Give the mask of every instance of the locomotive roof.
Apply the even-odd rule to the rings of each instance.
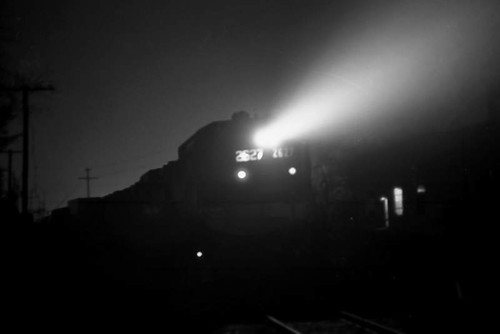
[[[199,129],[182,144],[178,147],[178,155],[180,159],[182,155],[183,157],[183,153],[190,148],[198,138],[201,138],[213,133],[231,121],[226,120],[224,121],[215,121],[208,124]]]
[[[222,130],[226,130],[231,128],[238,129],[242,126],[247,127],[254,125],[257,120],[251,117],[247,113],[243,111],[244,112],[238,112],[234,114],[231,120],[226,120],[214,121],[204,126],[199,129],[191,136],[184,142],[179,146],[178,151],[178,157],[182,158],[185,154],[196,142],[200,141],[204,141],[218,133]]]

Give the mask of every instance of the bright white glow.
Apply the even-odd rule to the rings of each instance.
[[[384,6],[356,11],[353,20],[346,16],[340,34],[324,40],[324,49],[310,51],[318,56],[310,68],[298,68],[303,73],[309,73],[290,85],[290,93],[277,108],[274,120],[254,137],[258,147],[273,147],[285,140],[306,137],[338,135],[354,133],[361,135],[368,131],[379,131],[386,134],[391,120],[398,120],[398,128],[406,127],[416,129],[415,119],[425,124],[427,116],[439,121],[446,121],[446,115],[438,117],[432,108],[442,103],[450,103],[452,97],[460,99],[460,85],[475,86],[467,83],[468,77],[473,76],[480,57],[480,43],[486,43],[481,31],[486,24],[480,21],[485,11],[470,2],[449,6],[440,7],[437,0],[435,5],[414,1]]]
[[[275,148],[275,147],[279,146],[283,139],[280,133],[275,131],[273,131],[270,129],[265,129],[257,132],[254,136],[254,142],[258,147],[267,148]]]
[[[290,169],[289,167],[288,173],[291,175],[295,175],[297,171],[295,167],[291,167]]]
[[[259,148],[256,149],[238,150],[234,153],[236,154],[235,160],[238,162],[244,162],[261,160],[263,157],[263,149]]]
[[[394,192],[394,208],[395,214],[399,216],[403,215],[403,192],[402,188],[396,187],[393,192]]]
[[[241,170],[237,172],[237,177],[242,180],[246,178],[247,176],[247,172],[246,172],[242,170]]]
[[[417,192],[418,194],[422,194],[426,192],[426,190],[425,186],[421,185],[420,184],[417,188]]]
[[[200,258],[204,255],[203,254],[201,251],[198,251],[196,254],[197,257]]]

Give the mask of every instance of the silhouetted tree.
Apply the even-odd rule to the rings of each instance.
[[[0,92],[0,151],[5,150],[19,135],[17,134],[9,134],[8,129],[8,125],[14,118],[15,95],[9,92]]]
[[[5,50],[5,45],[8,40],[8,35],[5,28],[3,28],[0,21],[0,151],[4,150],[20,135],[13,135],[8,133],[8,125],[15,117],[14,110],[15,112],[16,94],[11,89],[16,76],[13,71],[9,69],[8,61]]]
[[[14,75],[10,65],[6,50],[7,43],[11,40],[10,35],[0,21],[0,152],[5,153],[9,146],[21,135],[17,134],[11,134],[8,127],[11,121],[15,118],[16,102],[16,94],[12,89],[14,80],[16,76]],[[7,173],[4,169],[5,166],[0,166],[0,189],[1,207],[0,211],[3,216],[8,217],[12,217],[11,213],[15,211],[15,195],[10,188],[11,192],[4,191],[3,187],[6,187],[7,182],[11,182],[11,180],[5,182]]]

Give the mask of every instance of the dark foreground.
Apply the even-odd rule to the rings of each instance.
[[[299,263],[275,256],[265,256],[265,262],[247,258],[235,259],[240,253],[224,258],[223,262],[196,256],[192,244],[181,241],[162,244],[162,235],[156,231],[147,237],[144,233],[134,242],[108,236],[85,235],[80,231],[58,225],[25,224],[18,222],[5,229],[2,243],[6,246],[4,268],[4,288],[7,317],[18,328],[45,328],[64,331],[78,329],[135,329],[143,332],[160,328],[166,329],[179,328],[186,332],[210,332],[233,323],[258,323],[264,315],[271,314],[294,321],[334,319],[340,310],[346,310],[392,325],[407,333],[440,332],[476,327],[487,295],[487,284],[481,285],[485,268],[481,259],[469,257],[477,252],[461,252],[455,241],[443,236],[418,235],[399,232],[340,230],[320,235],[310,244],[311,252]],[[220,245],[219,254],[248,246],[240,243]],[[253,245],[254,254],[271,254],[264,244]]]

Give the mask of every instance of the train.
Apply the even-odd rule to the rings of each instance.
[[[239,111],[228,120],[215,121],[199,129],[178,147],[178,159],[146,173],[133,185],[100,198],[70,200],[67,207],[52,212],[52,222],[63,222],[73,230],[79,239],[86,238],[89,251],[113,278],[112,285],[119,281],[132,287],[140,283],[148,287],[163,289],[169,285],[186,292],[202,294],[217,286],[228,295],[246,293],[262,296],[267,292],[278,297],[300,291],[307,295],[326,292],[328,286],[336,286],[340,294],[348,282],[377,281],[387,287],[393,285],[394,276],[412,283],[415,277],[432,280],[422,276],[430,267],[447,285],[449,276],[461,282],[476,282],[466,273],[448,273],[461,267],[441,268],[441,249],[454,249],[456,263],[468,257],[471,247],[460,247],[466,243],[472,245],[477,258],[486,253],[482,239],[489,235],[491,216],[499,217],[494,205],[498,203],[500,123],[494,121],[444,132],[394,138],[382,137],[326,142],[322,145],[291,140],[272,148],[263,148],[253,142],[254,133],[267,124],[266,120]],[[326,290],[305,291],[322,285]]]
[[[265,148],[254,143],[254,134],[268,123],[265,119],[250,116],[247,112],[237,112],[228,120],[214,121],[201,128],[178,147],[178,160],[168,162],[165,166],[148,171],[134,185],[103,197],[71,200],[65,210],[75,217],[87,217],[95,222],[106,221],[124,225],[128,220],[140,224],[147,220],[165,224],[174,221],[190,227],[211,230],[231,235],[253,235],[287,231],[291,229],[325,228],[354,226],[371,229],[404,226],[416,228],[444,221],[454,209],[453,205],[470,196],[474,189],[473,199],[479,198],[479,187],[485,178],[496,177],[497,142],[494,134],[498,126],[498,122],[490,122],[452,131],[393,139],[368,138],[364,140],[327,142],[321,145],[292,140],[284,142],[277,147]],[[52,216],[58,216],[60,210],[56,210]]]
[[[178,150],[178,160],[173,171],[172,200],[184,217],[202,222],[212,229],[233,234],[252,234],[286,228],[307,222],[311,214],[312,204],[310,174],[311,172],[308,148],[305,143],[294,141],[285,142],[277,147],[265,148],[256,146],[253,142],[253,136],[263,123],[255,118],[251,118],[247,112],[234,113],[231,120],[213,122],[203,127],[181,145]]]
[[[246,112],[236,112],[230,119],[211,122],[198,130],[178,147],[178,159],[167,163],[162,167],[148,171],[133,185],[100,198],[82,198],[69,201],[67,208],[54,211],[52,215],[55,221],[67,221],[78,234],[88,237],[90,247],[103,247],[104,253],[116,248],[116,257],[120,257],[120,248],[134,249],[144,254],[144,259],[162,254],[162,261],[187,270],[202,271],[198,276],[206,277],[223,268],[233,271],[239,266],[246,266],[254,272],[268,272],[272,267],[275,272],[279,268],[278,264],[308,264],[312,240],[310,229],[315,210],[311,176],[311,161],[308,143],[295,140],[286,141],[275,147],[260,147],[254,143],[254,134],[268,123],[265,119],[251,116]],[[244,277],[248,270],[238,270]]]
[[[279,147],[267,148],[257,147],[253,142],[253,134],[264,124],[263,120],[251,116],[246,112],[234,113],[230,120],[214,121],[201,128],[178,147],[178,160],[169,162],[161,168],[148,171],[133,185],[100,198],[78,199],[69,202],[69,209],[73,214],[83,215],[87,212],[125,203],[124,208],[128,210],[135,205],[147,216],[167,214],[190,224],[203,224],[212,229],[233,234],[247,234],[260,233],[306,222],[311,217],[312,209],[311,170],[308,146],[305,142],[291,141],[282,143]],[[112,208],[96,213],[99,217],[116,214],[120,210]]]

